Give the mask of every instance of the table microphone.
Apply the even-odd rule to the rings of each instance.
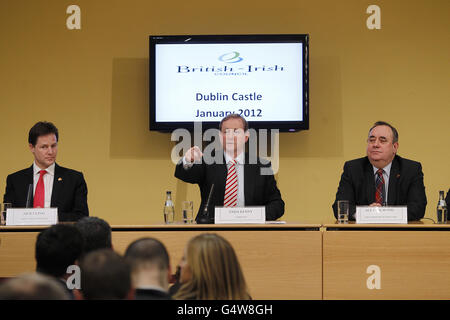
[[[208,209],[211,197],[213,193],[214,188],[214,184],[212,184],[208,198],[203,211],[202,216],[197,222],[199,224],[211,224],[209,213]]]
[[[31,208],[33,207],[32,203],[33,189],[33,184],[29,184],[28,189],[26,204],[25,208]]]

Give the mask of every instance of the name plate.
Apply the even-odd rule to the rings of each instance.
[[[25,226],[48,225],[52,225],[58,223],[58,212],[57,208],[8,208],[6,214],[6,226]]]
[[[265,206],[259,207],[215,207],[215,224],[246,224],[250,223],[265,224]]]
[[[390,206],[378,207],[360,206],[356,206],[356,224],[370,224],[374,223],[383,224],[407,224],[407,206]]]

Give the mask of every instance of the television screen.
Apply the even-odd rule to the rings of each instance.
[[[308,81],[308,35],[230,35],[150,36],[150,130],[171,131],[180,128],[192,129],[194,122],[201,122],[204,129],[213,127],[217,128],[220,120],[230,113],[236,113],[246,118],[251,128],[279,129],[281,131],[297,131],[309,128]]]

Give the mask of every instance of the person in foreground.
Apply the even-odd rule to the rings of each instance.
[[[29,148],[34,157],[34,162],[32,166],[9,175],[6,181],[6,189],[3,201],[5,203],[11,203],[13,207],[26,208],[24,207],[58,208],[58,221],[76,221],[83,217],[89,215],[87,200],[87,187],[82,173],[68,168],[61,167],[55,162],[57,154],[59,138],[58,130],[51,122],[38,122],[30,129],[28,138]],[[30,195],[29,193],[29,185],[34,186]]]
[[[424,183],[424,178],[421,163],[400,157],[397,153],[399,146],[397,130],[387,122],[380,121],[375,123],[369,131],[367,143],[367,157],[348,161],[344,164],[344,168],[338,188],[335,201],[332,208],[337,219],[337,200],[348,200],[350,207],[350,219],[355,220],[356,206],[407,205],[408,220],[421,220],[424,216],[427,202]]]
[[[68,300],[70,295],[63,289],[58,281],[51,277],[38,273],[26,273],[10,279],[0,285],[0,300]]]
[[[168,293],[168,289],[171,272],[169,260],[169,255],[164,245],[156,239],[150,238],[142,238],[131,243],[128,247],[125,253],[125,258],[131,267],[132,284],[135,289],[135,300],[168,300],[172,299]]]
[[[76,300],[134,300],[134,290],[131,283],[130,267],[123,257],[110,249],[100,249],[91,252],[82,258],[80,263],[81,275],[81,290],[75,289],[73,290]]]
[[[248,290],[245,279],[235,252],[230,243],[222,237],[216,234],[201,234],[191,239],[186,246],[184,254],[180,264],[181,269],[180,278],[181,286],[174,296],[175,299],[182,300],[246,300],[251,299]]]
[[[83,252],[83,256],[93,251],[100,249],[113,249],[112,240],[112,231],[109,223],[102,219],[97,217],[85,217],[80,220],[73,225],[80,231],[84,241]]]
[[[214,206],[238,207],[253,206],[265,206],[266,220],[276,220],[284,214],[284,203],[272,172],[268,174],[262,174],[262,168],[271,169],[270,162],[263,164],[260,159],[245,152],[245,145],[249,138],[248,123],[244,118],[236,114],[230,114],[221,121],[219,127],[223,150],[216,150],[224,154],[219,161],[212,163],[204,160],[204,155],[197,146],[190,148],[176,167],[175,176],[185,182],[199,185],[201,194],[201,204],[196,219],[197,223],[203,217],[203,211],[213,183],[214,189],[208,208],[210,224],[213,222]],[[254,164],[249,160],[255,159]]]
[[[65,224],[56,224],[44,230],[38,234],[35,246],[36,271],[55,278],[64,290],[66,290],[70,298],[74,299],[73,292],[67,287],[67,281],[71,274],[66,271],[71,266],[77,263],[82,254],[83,246],[83,239],[81,234],[74,226]]]

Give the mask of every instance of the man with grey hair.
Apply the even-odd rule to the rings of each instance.
[[[69,296],[68,294],[56,279],[39,273],[27,273],[8,280],[0,285],[0,300],[68,300]]]
[[[168,300],[172,298],[168,293],[169,280],[171,276],[171,271],[168,253],[164,245],[159,240],[152,238],[143,238],[135,241],[129,245],[125,253],[125,258],[131,267],[131,275],[133,286],[135,289],[135,300]]]
[[[367,142],[366,157],[348,161],[344,165],[344,170],[342,174],[333,208],[335,217],[337,217],[337,200],[348,200],[350,207],[349,219],[353,220],[357,206],[407,205],[408,220],[421,220],[424,216],[427,202],[424,185],[422,167],[420,163],[400,157],[397,153],[399,145],[398,138],[398,131],[387,122],[377,121],[369,131]]]

